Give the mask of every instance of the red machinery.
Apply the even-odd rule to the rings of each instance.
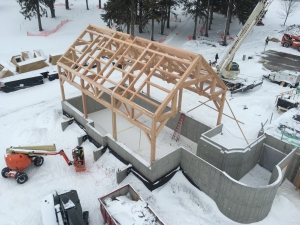
[[[4,178],[8,178],[11,177],[15,178],[18,183],[21,184],[25,183],[28,179],[27,173],[22,172],[33,163],[36,166],[41,166],[44,161],[43,155],[55,155],[59,154],[63,157],[69,166],[73,164],[77,172],[82,172],[86,170],[85,165],[85,160],[84,155],[83,148],[78,146],[72,150],[73,160],[74,161],[70,161],[63,150],[56,152],[56,148],[55,145],[48,145],[44,146],[33,146],[13,147],[7,148],[6,151],[5,159],[7,167],[3,168],[1,173]]]
[[[288,34],[284,34],[282,38],[281,43],[283,47],[287,47],[287,48],[291,46],[294,48],[297,48],[300,53],[300,36],[292,35]]]

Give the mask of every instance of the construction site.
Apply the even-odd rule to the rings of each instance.
[[[106,146],[128,164],[133,165],[117,173],[117,179],[118,183],[122,182],[131,170],[137,172],[147,187],[154,189],[166,181],[166,175],[171,178],[170,174],[180,166],[188,178],[201,190],[214,200],[222,213],[234,221],[242,223],[250,223],[257,222],[265,218],[270,210],[278,188],[282,181],[286,178],[298,186],[300,181],[299,156],[296,152],[297,148],[262,132],[258,134],[258,138],[244,148],[227,148],[215,142],[213,138],[222,133],[222,120],[226,88],[201,55],[196,55],[142,39],[95,26],[89,25],[86,29],[69,49],[66,54],[80,55],[76,61],[64,56],[57,62],[62,96],[62,110],[67,117],[72,118],[86,130],[87,137],[101,146]],[[203,96],[214,103],[216,108],[216,127],[211,128],[185,115],[180,113],[183,88]],[[265,186],[250,187],[238,181],[258,164],[273,173]],[[169,138],[179,141],[180,135],[188,139],[191,147],[190,151],[185,148],[175,146],[171,148],[160,144]],[[67,82],[81,91],[81,96],[69,99],[65,95],[64,86]],[[122,121],[132,124],[130,128],[130,141],[116,131],[122,131],[130,126]],[[165,97],[162,103],[150,97],[152,92],[159,92]],[[85,52],[79,52],[75,46],[84,44],[90,44]],[[139,146],[141,137],[149,141],[149,146]],[[163,86],[155,82],[160,79],[167,83]],[[69,124],[69,120],[61,124],[64,130]],[[95,153],[96,158],[101,157],[101,150]],[[97,71],[91,69],[93,64],[97,64]],[[85,67],[86,62],[91,66]],[[106,136],[107,132],[113,136]]]
[[[47,51],[35,47],[33,51],[22,51],[7,58],[8,62],[0,61],[0,94],[6,107],[1,114],[1,128],[5,131],[0,139],[6,147],[2,165],[3,188],[9,193],[3,198],[9,213],[14,209],[20,211],[19,217],[4,216],[4,212],[0,210],[0,218],[7,224],[52,224],[107,224],[111,225],[124,224],[162,225],[167,224],[245,224],[256,223],[262,225],[281,223],[297,224],[298,200],[300,185],[300,135],[299,125],[300,79],[297,53],[299,36],[282,31],[278,36],[283,37],[280,41],[259,46],[263,51],[249,44],[263,37],[261,29],[272,20],[262,18],[274,0],[259,2],[236,36],[230,36],[230,45],[216,47],[221,58],[219,63],[212,37],[206,41],[189,39],[180,49],[176,44],[182,41],[176,30],[187,28],[185,20],[176,18],[174,27],[167,36],[154,41],[124,33],[91,23],[77,34]],[[64,30],[74,20],[65,18],[54,30],[34,34],[27,31],[27,38],[44,38]],[[280,52],[278,48],[282,48],[289,53]],[[215,63],[208,59],[215,56]],[[210,49],[209,55],[204,45]],[[18,193],[26,193],[22,198]],[[57,50],[64,46],[63,52]],[[30,197],[32,205],[27,204]]]

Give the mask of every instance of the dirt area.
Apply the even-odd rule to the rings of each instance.
[[[274,51],[272,50],[267,50],[269,51],[265,51],[261,57],[263,62],[264,67],[270,70],[277,71],[281,70],[285,70],[300,71],[300,56],[286,53]]]

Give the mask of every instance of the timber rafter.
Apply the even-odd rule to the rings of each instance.
[[[201,55],[179,49],[144,39],[94,25],[89,25],[60,59],[57,64],[58,68],[62,97],[65,101],[64,85],[65,81],[82,91],[84,115],[88,116],[85,98],[86,94],[111,110],[113,115],[113,136],[117,140],[116,121],[116,113],[145,132],[151,146],[151,154],[150,158],[151,164],[155,159],[155,150],[156,138],[169,119],[174,116],[181,110],[182,96],[182,90],[186,89],[208,98],[214,103],[218,114],[217,124],[220,124],[227,90],[226,86]],[[153,92],[161,96],[161,102],[157,102],[150,97]],[[148,109],[142,106],[141,102],[148,102]],[[108,102],[107,95],[111,96]]]

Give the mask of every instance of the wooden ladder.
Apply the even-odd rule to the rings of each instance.
[[[185,118],[185,114],[181,114],[175,129],[173,134],[172,139],[175,139],[177,143],[178,140],[179,142],[180,136],[180,135],[183,123],[184,123]]]

